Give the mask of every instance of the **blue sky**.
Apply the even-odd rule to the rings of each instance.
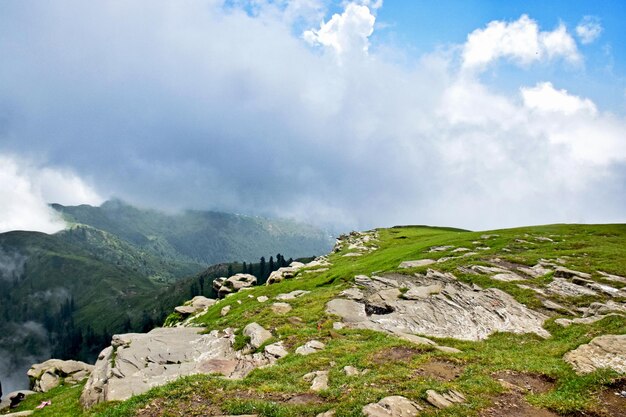
[[[421,223],[479,229],[559,222],[625,222],[626,216],[626,59],[624,47],[626,7],[623,2],[539,2],[327,0],[294,0],[104,1],[60,0],[53,2],[10,0],[0,2],[0,190],[0,231],[19,229],[53,232],[65,226],[47,207],[48,202],[98,204],[113,196],[137,205],[174,211],[192,208],[294,218],[338,230]]]

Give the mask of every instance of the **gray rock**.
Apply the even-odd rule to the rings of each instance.
[[[346,375],[347,376],[351,377],[353,376],[357,376],[361,375],[361,373],[356,367],[350,366],[345,366],[343,369],[343,370]]]
[[[13,391],[3,395],[4,400],[0,401],[0,412],[10,407],[10,399],[19,393],[23,394],[26,397],[30,395],[36,394],[36,392],[31,390],[16,390],[18,391]],[[6,416],[4,413],[2,416]]]
[[[223,317],[227,315],[230,311],[232,306],[228,305],[224,307],[220,310],[220,315]]]
[[[426,399],[429,403],[437,408],[441,409],[449,407],[457,403],[461,403],[465,402],[465,398],[460,392],[453,390],[448,391],[447,393],[441,394],[433,390],[427,390],[426,393],[427,397]]]
[[[572,270],[562,266],[557,266],[555,270],[554,277],[557,278],[563,278],[570,279],[576,277],[585,279],[590,280],[591,278],[591,274],[585,273],[578,271]]]
[[[286,294],[280,294],[276,296],[276,300],[283,301],[289,300],[293,300],[300,297],[310,293],[310,291],[300,290],[296,290]]]
[[[198,295],[199,296],[195,296],[190,302],[190,305],[198,310],[204,310],[204,309],[213,305],[217,302],[217,300]]]
[[[239,273],[225,279],[223,278],[219,278],[213,281],[213,287],[218,294],[218,298],[224,298],[227,294],[235,293],[245,288],[249,288],[257,284],[257,280],[254,275],[248,274]]]
[[[328,389],[328,379],[329,371],[316,371],[307,374],[303,376],[303,379],[308,382],[311,382],[312,384],[310,389],[313,391],[319,391]]]
[[[598,271],[598,275],[599,273],[604,279],[609,280],[614,282],[618,282],[626,284],[626,277],[624,277],[607,273],[602,271]]]
[[[291,311],[292,307],[287,303],[280,302],[278,303],[273,303],[271,306],[271,310],[276,314],[285,314]]]
[[[568,327],[572,324],[591,324],[601,320],[609,316],[618,315],[611,313],[613,314],[599,315],[581,318],[568,319],[564,318],[556,319],[555,323],[560,325],[564,327]]]
[[[257,296],[257,301],[261,303],[263,303],[267,301],[268,301],[268,297],[266,296],[259,296],[258,298]]]
[[[543,276],[551,272],[552,272],[552,270],[544,267],[543,265],[539,264],[536,265],[531,267],[518,267],[517,270],[533,278],[538,278]]]
[[[56,387],[60,384],[62,379],[67,383],[72,384],[77,383],[88,377],[95,366],[80,361],[68,360],[51,359],[42,363],[32,365],[27,374],[31,382],[31,387],[33,391],[40,392],[46,392]]]
[[[510,282],[521,281],[526,279],[514,273],[510,272],[508,273],[500,273],[492,276],[491,278],[495,280],[506,282]]]
[[[295,350],[295,353],[304,356],[315,353],[325,348],[325,344],[316,340],[312,340],[299,347]]]
[[[546,291],[549,293],[555,294],[567,297],[575,297],[587,295],[598,295],[595,291],[580,285],[575,284],[563,278],[554,278],[546,287]]]
[[[336,411],[334,410],[331,410],[324,412],[317,415],[316,417],[335,417],[336,413]]]
[[[450,245],[446,245],[448,246],[439,246],[431,247],[428,252],[432,253],[435,252],[441,252],[450,250],[454,248],[454,246]]]
[[[590,343],[582,345],[575,349],[565,354],[563,359],[572,366],[578,374],[586,374],[602,368],[608,368],[622,374],[626,374],[626,334],[621,335],[604,335],[592,339]]]
[[[363,414],[368,417],[417,417],[419,412],[423,409],[419,404],[402,396],[390,396],[382,399],[377,403],[367,404],[362,410]]]
[[[420,259],[422,260],[403,261],[399,266],[399,268],[411,268],[425,266],[430,265],[436,263],[436,261],[432,259]]]
[[[213,331],[208,334],[199,334],[196,328],[177,327],[179,328],[158,328],[144,334],[134,333],[114,336],[112,344],[101,353],[81,396],[81,402],[86,408],[103,401],[124,400],[134,395],[140,394],[155,386],[162,385],[186,375],[218,373],[230,379],[243,378],[255,368],[272,364],[277,360],[274,356],[263,353],[248,354],[233,349],[234,333],[230,328],[222,332]]]
[[[288,352],[284,346],[282,341],[265,346],[265,349],[264,347],[265,352],[277,358],[281,358],[287,356],[289,352]]]
[[[264,343],[268,340],[272,338],[272,334],[257,323],[254,322],[247,325],[243,330],[243,335],[250,338],[250,344],[253,349],[257,349]]]
[[[266,285],[271,285],[282,281],[286,279],[290,279],[294,277],[297,272],[304,266],[300,263],[291,263],[295,266],[282,267],[277,270],[272,272],[269,276]]]
[[[362,291],[355,287],[352,287],[352,288],[345,290],[340,293],[340,296],[343,297],[353,300],[359,301],[363,300],[364,297]]]
[[[432,284],[434,285],[423,286],[411,288],[402,295],[402,298],[410,300],[417,300],[421,299],[426,298],[434,294],[437,294],[441,292],[443,288],[440,284]]]
[[[326,308],[326,314],[335,315],[341,317],[344,322],[351,323],[361,322],[367,319],[364,304],[351,300],[339,299],[335,299],[328,302]]]
[[[28,411],[23,411],[6,414],[3,415],[3,417],[23,417],[32,415],[35,412],[32,410],[26,410]]]
[[[195,313],[197,309],[192,306],[178,306],[174,308],[175,312],[176,312],[184,316],[187,316]]]
[[[420,287],[435,285],[441,286],[441,292],[422,299],[411,300],[385,298],[387,309],[375,310],[362,321],[346,323],[348,327],[376,330],[394,334],[417,334],[443,338],[448,337],[466,340],[483,340],[494,332],[535,333],[546,338],[550,335],[542,326],[547,316],[529,309],[501,290],[493,288],[478,290],[457,280],[452,274],[429,270],[425,276],[405,276],[397,274],[390,274],[383,277],[356,277],[357,284],[363,286],[362,290],[368,302],[375,295],[385,294],[386,290],[405,287],[410,289]],[[355,301],[350,301],[351,312],[356,308]]]

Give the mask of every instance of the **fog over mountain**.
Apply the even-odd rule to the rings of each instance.
[[[0,229],[58,230],[64,226],[45,204],[98,204],[113,195],[140,206],[175,211],[185,209],[216,209],[230,212],[289,217],[341,230],[406,223],[442,224],[475,229],[537,223],[624,221],[626,202],[626,121],[622,109],[611,107],[563,83],[561,73],[582,77],[589,71],[588,57],[609,32],[596,21],[582,21],[577,28],[555,21],[541,22],[532,15],[517,15],[509,20],[485,21],[466,34],[419,53],[394,38],[392,22],[379,19],[388,5],[367,0],[336,4],[323,1],[204,1],[181,5],[176,2],[88,2],[65,0],[54,2],[7,1],[0,5],[0,170],[0,191],[5,197],[0,204]],[[522,85],[500,75],[505,67],[520,72],[536,70]]]

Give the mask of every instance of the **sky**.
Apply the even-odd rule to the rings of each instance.
[[[560,222],[597,223],[626,222],[626,49],[626,3],[619,1],[490,1],[292,0],[100,1],[60,0],[52,2],[5,0],[0,7],[0,232],[19,229],[52,233],[65,227],[47,203],[96,205],[115,197],[136,205],[174,212],[187,209],[210,209],[255,215],[288,217],[340,231],[405,224],[454,226],[477,230]]]

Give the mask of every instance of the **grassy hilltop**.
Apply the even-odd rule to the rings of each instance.
[[[327,344],[324,350],[308,356],[290,354],[271,367],[256,370],[243,380],[231,381],[215,376],[187,377],[121,403],[106,403],[84,412],[78,403],[81,387],[60,387],[49,393],[31,396],[20,409],[30,408],[44,399],[52,399],[52,405],[34,414],[44,416],[158,416],[240,414],[258,414],[262,416],[313,416],[330,409],[336,410],[338,416],[359,416],[364,405],[390,395],[402,395],[423,405],[425,416],[492,416],[501,407],[513,404],[518,416],[596,415],[611,416],[624,411],[623,402],[608,395],[608,386],[625,386],[625,379],[606,369],[580,376],[562,359],[564,354],[601,334],[626,334],[626,316],[610,315],[592,324],[573,324],[565,328],[553,322],[559,318],[573,316],[568,312],[595,302],[615,301],[623,304],[626,300],[605,295],[574,297],[551,296],[550,300],[566,308],[563,312],[548,310],[536,294],[553,280],[552,274],[519,282],[503,282],[459,268],[470,265],[488,265],[496,259],[508,265],[534,265],[541,259],[559,260],[568,268],[591,274],[594,281],[622,289],[626,284],[606,280],[598,271],[626,277],[626,225],[550,225],[483,232],[416,226],[378,229],[379,241],[368,243],[379,248],[361,256],[343,256],[351,250],[346,248],[329,256],[332,265],[327,271],[317,272],[300,271],[295,277],[276,284],[238,293],[218,303],[195,321],[208,329],[241,328],[251,322],[256,322],[275,334],[268,344],[281,338],[290,351],[314,338]],[[497,333],[482,341],[465,341],[431,338],[439,344],[459,349],[462,353],[446,353],[424,345],[416,345],[382,333],[367,330],[333,329],[334,318],[325,313],[325,304],[353,284],[355,275],[398,271],[407,275],[429,269],[453,273],[460,281],[503,290],[528,307],[550,316],[544,326],[552,336],[544,339],[534,334]],[[424,400],[428,389],[443,390],[454,389],[464,393],[468,401],[442,410],[427,406]],[[438,246],[476,249],[476,254],[417,268],[398,269],[400,263],[409,260],[450,257],[450,250],[428,252]],[[294,290],[306,290],[310,293],[289,302],[294,309],[284,315],[273,314],[270,303],[260,303],[255,298],[263,295],[271,298]],[[320,369],[330,369],[329,388],[318,393],[309,392],[310,384],[302,380],[302,375]],[[364,375],[347,377],[342,370],[346,364],[370,371]],[[522,392],[508,392],[499,379],[527,389]],[[229,304],[232,310],[223,318],[219,311]]]

